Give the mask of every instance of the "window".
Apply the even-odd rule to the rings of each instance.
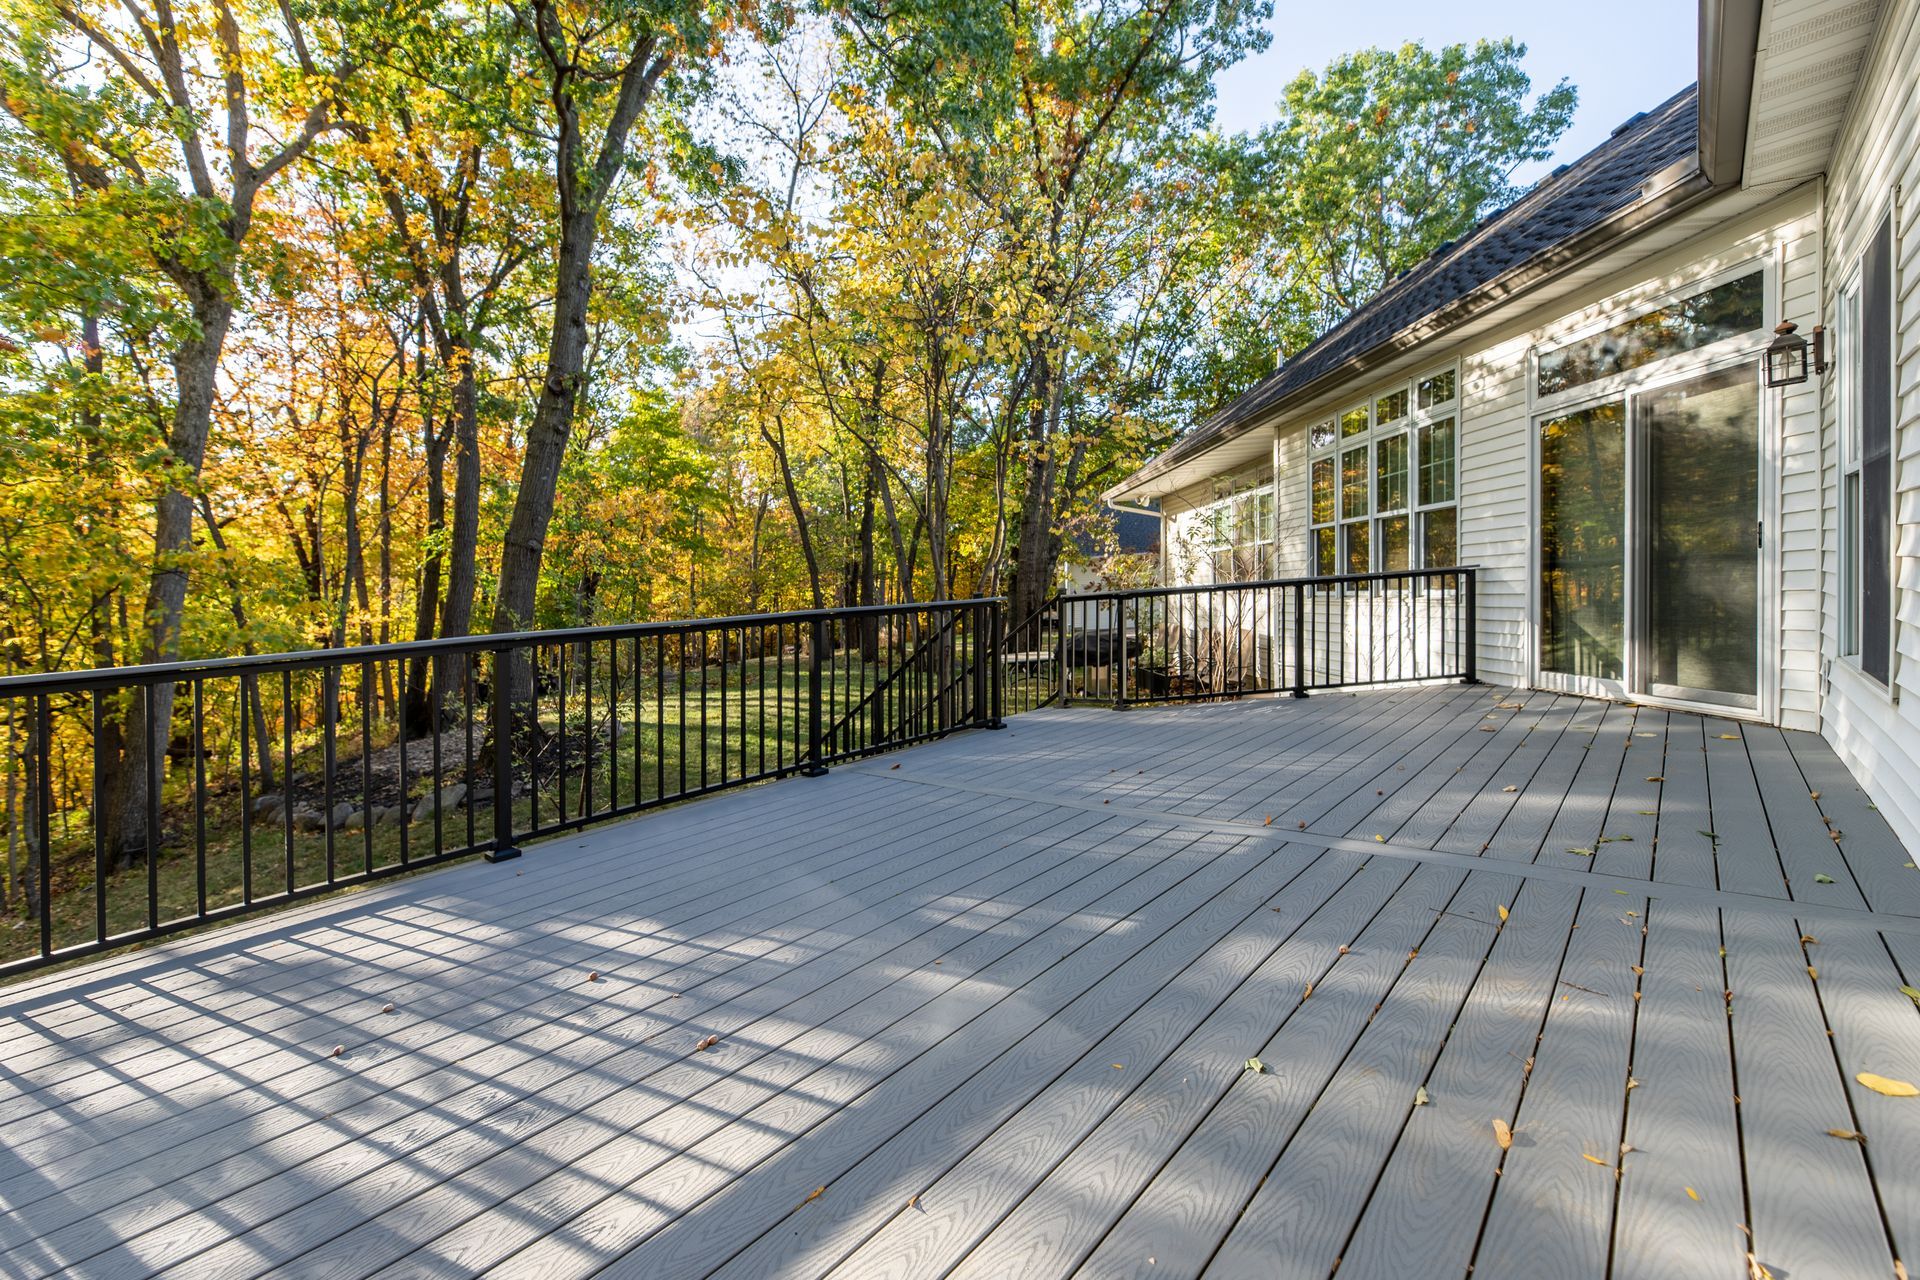
[[[1446,369],[1376,391],[1363,403],[1309,429],[1311,545],[1313,571],[1318,575],[1357,574],[1457,564],[1456,474],[1457,370]]]
[[[1877,226],[1860,258],[1855,281],[1842,293],[1837,344],[1840,360],[1838,396],[1841,445],[1841,648],[1867,675],[1884,684],[1889,681],[1893,580],[1892,462],[1893,377],[1892,372],[1892,231],[1890,214]]]
[[[1201,527],[1214,582],[1258,581],[1270,576],[1275,525],[1274,493],[1269,472],[1255,471],[1214,482],[1215,500],[1201,512]]]
[[[1758,271],[1704,290],[1542,355],[1538,363],[1536,385],[1539,396],[1550,396],[1675,355],[1764,328],[1763,272]]]

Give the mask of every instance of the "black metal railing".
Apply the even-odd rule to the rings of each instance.
[[[1,976],[473,854],[510,859],[521,842],[691,797],[829,766],[1078,698],[1114,705],[1290,693],[1394,682],[1474,678],[1475,570],[1463,568],[1053,596],[1030,616],[1010,621],[1000,599],[892,605],[488,636],[0,679],[0,743],[7,859],[0,928]]]
[[[1451,568],[1073,594],[1058,600],[1059,622],[1049,633],[1061,700],[1089,699],[1116,705],[1228,698],[1281,692],[1303,697],[1315,690],[1446,679],[1475,680],[1475,568]]]
[[[32,968],[471,854],[511,858],[522,841],[720,790],[796,773],[998,721],[1000,600],[979,599],[501,635],[0,679],[0,737],[4,737],[7,923],[0,923],[0,974]]]

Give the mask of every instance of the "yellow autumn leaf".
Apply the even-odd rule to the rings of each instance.
[[[1684,1189],[1689,1198],[1697,1202],[1701,1200],[1700,1195],[1691,1187],[1689,1186]]]
[[[1609,1162],[1603,1158],[1582,1152],[1582,1158],[1591,1163],[1604,1167],[1611,1167]]]
[[[1858,1082],[1868,1088],[1889,1097],[1920,1097],[1920,1089],[1908,1082],[1889,1078],[1868,1072],[1861,1072],[1855,1077]]]
[[[1500,918],[1504,923],[1509,917],[1509,909],[1504,905],[1499,905],[1497,908]]]
[[[1512,1130],[1506,1121],[1497,1118],[1492,1121],[1492,1126],[1497,1144],[1503,1152],[1511,1148],[1513,1140]]]

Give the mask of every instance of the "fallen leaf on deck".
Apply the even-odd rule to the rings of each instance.
[[[890,770],[897,770],[901,767],[901,763],[896,763],[890,766]]]
[[[1746,1256],[1749,1272],[1749,1280],[1775,1280],[1773,1273],[1750,1251]]]
[[[1124,1065],[1118,1062],[1111,1064],[1112,1068],[1118,1070],[1124,1069]]]
[[[1245,1064],[1245,1070],[1257,1074],[1265,1073],[1267,1069],[1264,1063],[1258,1057],[1250,1057]]]
[[[814,1190],[802,1203],[804,1204],[809,1203],[819,1198],[824,1192],[826,1188],[822,1185]]]
[[[1502,788],[1504,793],[1512,793],[1518,790],[1517,786],[1509,785]]]
[[[917,1207],[918,1194],[917,1193],[912,1196],[909,1199],[906,1207],[910,1209]]]
[[[1814,877],[1814,882],[1820,884],[1831,884],[1835,883],[1834,879],[1830,876],[1824,873],[1817,873]]]
[[[1384,843],[1384,836],[1380,834],[1376,834],[1374,838],[1377,842]]]
[[[1856,1131],[1845,1129],[1834,1128],[1826,1131],[1828,1135],[1837,1139],[1852,1141],[1864,1145],[1865,1141],[1864,1135]]]
[[[1643,966],[1636,964],[1630,966],[1631,971],[1637,976],[1644,975],[1645,970]]]
[[[1513,1139],[1512,1130],[1505,1120],[1495,1119],[1491,1122],[1497,1144],[1503,1152],[1511,1148]]]
[[[1906,995],[1918,1005],[1920,1005],[1920,989],[1910,986],[1902,985],[1899,990]]]
[[[381,1012],[388,1015],[394,1011],[394,1006],[392,1003],[388,1003],[382,1006]]]
[[[1430,1101],[1429,1096],[1424,1086],[1420,1086],[1416,1090],[1414,1098],[1414,1106],[1420,1106],[1428,1105]]]
[[[1858,1082],[1868,1088],[1889,1097],[1920,1097],[1920,1089],[1908,1082],[1889,1078],[1868,1072],[1861,1072],[1855,1077]]]
[[[1739,735],[1735,734],[1726,734],[1724,733],[1717,735],[1719,739],[1726,740],[1739,740]]]
[[[1656,775],[1646,777],[1644,781],[1651,782],[1664,782],[1664,777]]]
[[[1708,829],[1697,829],[1697,833],[1712,840],[1717,840],[1717,833]]]
[[[1817,800],[1821,798],[1821,792],[1816,790],[1817,791],[1809,791],[1810,799]]]
[[[704,1051],[711,1048],[718,1043],[719,1039],[718,1034],[710,1034],[696,1043],[696,1051]]]
[[[1818,972],[1816,966],[1807,965],[1807,971],[1811,979],[1818,980]]]
[[[1576,856],[1587,857],[1593,857],[1594,853],[1592,849],[1575,847],[1568,847],[1567,852]]]
[[[1338,955],[1344,955],[1349,954],[1350,950],[1350,946],[1342,944],[1338,949]],[[1915,997],[1920,999],[1920,996]]]
[[[1623,1155],[1639,1150],[1631,1144],[1622,1142],[1620,1150]]]
[[[1504,905],[1498,905],[1497,910],[1500,918],[1504,923],[1509,917],[1509,909]]]
[[[1697,1202],[1701,1200],[1700,1196],[1691,1186],[1683,1188],[1689,1198]]]
[[[1639,1087],[1640,1083],[1637,1078],[1629,1077],[1626,1086],[1627,1092]]]
[[[1802,934],[1800,941],[1803,946],[1810,945],[1818,945],[1819,940],[1811,935]]]
[[[1612,892],[1615,894],[1622,896],[1632,896],[1625,890],[1616,888]]]
[[[1603,1167],[1611,1167],[1610,1163],[1602,1158],[1583,1152],[1582,1157],[1584,1160]]]
[[[1273,821],[1272,815],[1266,815],[1263,822],[1263,826],[1271,826]]]
[[[1314,986],[1313,982],[1308,982],[1305,987],[1303,994],[1303,999],[1310,998],[1313,992]]]
[[[337,1045],[333,1047],[329,1056],[335,1058],[343,1056],[344,1052],[344,1045]]]

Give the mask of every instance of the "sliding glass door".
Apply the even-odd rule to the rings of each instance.
[[[1643,691],[1658,697],[1756,707],[1758,690],[1759,562],[1759,474],[1758,379],[1752,366],[1738,366],[1647,393],[1636,400],[1645,452],[1645,634]]]
[[[1760,404],[1757,366],[1743,363],[1648,386],[1539,419],[1539,661],[1544,683],[1578,692],[1707,703],[1749,709],[1758,708],[1760,644]]]

